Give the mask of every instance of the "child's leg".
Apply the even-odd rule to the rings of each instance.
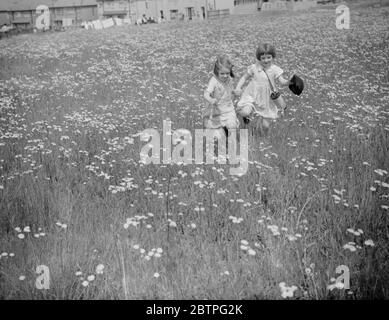
[[[230,153],[231,149],[233,153],[234,151],[232,150],[236,150],[237,140],[237,131],[239,127],[239,121],[235,115],[232,117],[226,123],[226,150],[228,152],[228,156]]]
[[[258,132],[259,130],[260,136],[267,136],[269,132],[270,128],[270,122],[266,119],[262,117],[261,116],[258,120],[256,128]]]
[[[262,118],[262,125],[265,130],[268,130],[270,126],[270,122],[264,118]]]
[[[220,127],[222,128],[214,128],[210,134],[210,136],[207,136],[206,141],[207,141],[205,146],[206,152],[206,161],[211,158],[216,159],[220,159],[226,156],[226,142],[225,127]],[[208,142],[212,141],[213,139],[213,148],[209,148]]]

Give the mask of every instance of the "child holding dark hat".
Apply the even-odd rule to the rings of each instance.
[[[276,56],[275,47],[267,42],[259,45],[256,51],[256,63],[249,66],[237,85],[235,91],[236,95],[242,95],[237,105],[237,113],[241,115],[246,124],[250,122],[250,117],[254,112],[261,117],[260,125],[264,131],[268,131],[270,124],[268,120],[278,118],[279,108],[282,111],[286,109],[286,104],[283,98],[277,90],[276,82],[284,86],[291,85],[293,83],[282,76],[283,72],[281,68],[274,64],[274,60]],[[242,94],[242,87],[249,78],[251,80],[245,89]]]

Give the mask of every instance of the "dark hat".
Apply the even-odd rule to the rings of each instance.
[[[293,76],[290,81],[291,81],[289,88],[294,94],[299,95],[301,94],[304,88],[304,83],[302,79],[296,75],[293,75]]]

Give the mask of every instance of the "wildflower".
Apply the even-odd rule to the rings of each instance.
[[[16,255],[13,253],[9,253],[9,257],[14,257]]]
[[[373,247],[375,245],[373,241],[371,239],[367,240],[363,243],[368,246],[372,246]]]
[[[190,226],[193,230],[194,229],[197,227],[195,223],[191,223]]]
[[[141,247],[137,244],[132,247],[136,250],[137,250]]]
[[[140,251],[141,254],[144,254],[145,253],[145,249],[141,248]]]
[[[25,280],[26,277],[24,275],[20,275],[22,276],[19,276],[19,280],[21,281]]]
[[[31,232],[30,228],[31,227],[27,226],[23,229],[23,233],[24,232],[28,233]]]
[[[18,235],[19,240],[20,239],[24,239],[25,237],[25,235],[21,233],[19,234]]]
[[[82,282],[82,284],[85,288],[86,287],[89,285],[89,282],[85,280]]]
[[[81,276],[82,274],[82,272],[80,271],[78,271],[76,272],[75,273],[76,276]]]
[[[294,291],[298,290],[297,289],[297,287],[293,285],[294,286],[288,287],[286,286],[285,282],[281,282],[279,285],[279,286],[281,290],[281,296],[284,298],[288,298],[288,297],[292,298],[294,295]]]
[[[148,224],[146,226],[147,229],[151,229],[152,227],[152,225]]]
[[[8,253],[7,252],[4,252],[0,255],[4,257],[8,256]]]
[[[97,264],[96,270],[96,274],[103,274],[103,272],[104,268],[105,268],[103,264],[99,264],[98,266]]]
[[[154,249],[155,250],[154,248],[153,251],[152,249],[149,253],[148,251],[148,256],[151,257],[155,255]]]
[[[156,252],[157,250],[157,253],[161,254],[163,251],[163,249],[161,248],[157,248]]]
[[[249,243],[245,240],[241,240],[241,244],[247,246],[248,244]]]
[[[239,224],[240,223],[243,221],[243,218],[239,218],[235,219],[231,222]]]
[[[385,175],[383,174],[387,174],[389,173],[385,170],[380,169],[377,169],[373,171],[381,176]]]
[[[246,251],[250,248],[246,247],[248,246],[242,245],[240,246],[241,250]]]
[[[351,250],[349,251],[354,252],[356,251],[356,247],[351,243],[349,243],[345,245],[342,247],[345,249]]]
[[[17,227],[16,226],[15,231],[20,232],[21,232],[21,228],[20,227]]]
[[[248,254],[252,256],[255,256],[256,254],[256,252],[252,249],[251,248],[248,250]]]
[[[156,278],[159,278],[160,276],[160,274],[156,272],[156,274],[155,272],[153,276]]]
[[[169,227],[177,227],[177,226],[176,222],[175,222],[171,220],[169,224]]]
[[[89,275],[87,278],[88,281],[91,282],[95,280],[95,275]]]

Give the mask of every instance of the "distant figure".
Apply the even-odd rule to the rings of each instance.
[[[2,36],[6,36],[8,39],[9,35],[9,30],[10,30],[13,28],[6,25],[8,24],[3,24],[3,25],[0,29],[0,39]]]

